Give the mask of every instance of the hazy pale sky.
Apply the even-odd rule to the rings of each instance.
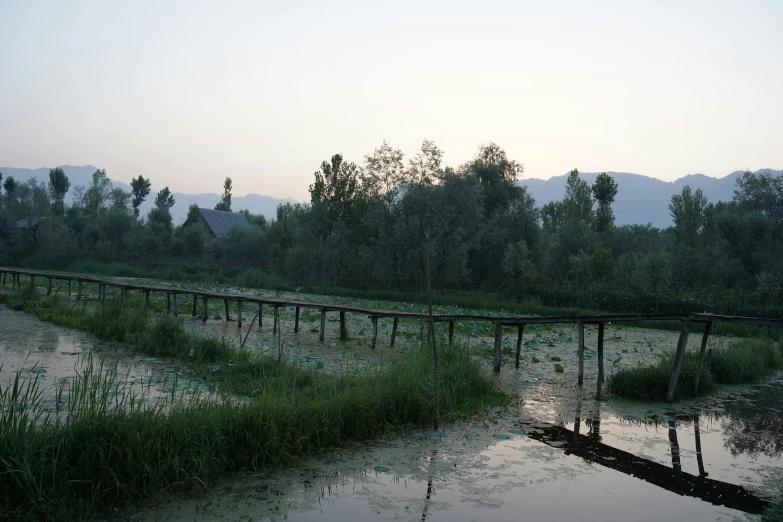
[[[33,1],[0,0],[0,166],[30,168],[90,164],[105,168],[111,178],[127,182],[139,173],[152,179],[154,189],[167,185],[177,192],[219,192],[225,175],[233,178],[235,196],[251,192],[308,200],[307,189],[320,162],[338,152],[357,164],[385,138],[412,157],[424,137],[434,140],[446,153],[444,163],[457,167],[472,156],[481,142],[495,141],[526,168],[525,177],[548,178],[576,167],[583,171],[628,171],[671,180],[696,171],[719,178],[736,169],[783,168],[783,1],[592,2],[492,1],[297,2]]]

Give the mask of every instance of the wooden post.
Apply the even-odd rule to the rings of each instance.
[[[225,321],[230,321],[230,313],[229,300],[227,299],[223,299],[224,303],[225,313]]]
[[[502,345],[502,332],[503,326],[499,322],[495,326],[494,353],[494,357],[493,372],[500,372],[502,355],[501,351]]]
[[[518,328],[518,334],[516,346],[515,367],[517,370],[520,366],[520,361],[521,349],[523,338],[524,328],[524,324],[520,324]]]
[[[602,390],[602,384],[604,381],[604,339],[605,323],[598,323],[598,342],[597,346],[598,368],[597,389],[596,400],[601,400]]]
[[[453,321],[449,321],[448,339],[449,345],[449,346],[453,346],[454,332],[455,322]]]
[[[242,328],[242,303],[241,299],[237,299],[237,324],[238,328]]]
[[[197,296],[195,293],[193,296],[192,315],[193,317],[197,316]]]
[[[394,317],[393,322],[393,324],[391,336],[391,340],[390,347],[393,347],[395,342],[396,335],[398,324],[398,317]]]
[[[71,294],[71,284],[72,282],[69,278],[68,281],[68,295],[70,298]]]
[[[177,300],[177,294],[176,292],[172,292],[172,304],[174,315],[176,316],[178,315]]]
[[[584,378],[584,351],[585,347],[584,324],[580,319],[577,324],[578,326],[578,386],[582,386]]]
[[[143,293],[143,299],[144,303],[143,306],[145,310],[148,309],[149,303],[149,294],[150,294],[149,290],[144,290]]]
[[[205,295],[202,298],[202,322],[206,322],[207,320],[208,308],[208,299]]]
[[[276,335],[278,330],[279,324],[279,308],[276,304],[274,307],[273,316],[273,335]]]
[[[347,337],[346,318],[345,311],[340,310],[339,314],[340,328],[340,339],[346,341]]]
[[[680,449],[677,436],[675,420],[668,420],[668,431],[671,449],[671,454],[675,480],[678,484],[682,482],[682,470],[680,454]]]
[[[81,300],[82,294],[82,285],[83,283],[80,279],[77,283],[77,295],[76,299],[79,300]]]
[[[674,361],[670,383],[666,399],[669,403],[673,402],[676,392],[679,376],[682,366],[688,338],[691,328],[691,324],[690,320],[685,320],[682,325],[681,334],[678,343]]]
[[[264,304],[259,302],[258,305],[258,320],[259,324],[258,325],[258,329],[261,330],[262,328],[263,305]]]
[[[99,299],[102,304],[105,300],[106,286],[105,284],[99,284]]]
[[[378,318],[376,317],[372,317],[373,332],[373,336],[372,340],[371,349],[375,349],[376,347],[378,332]]]
[[[50,277],[48,277],[47,288],[47,295],[50,295],[52,290],[52,278]]]
[[[16,274],[13,274],[12,272],[12,289],[13,291],[16,287]]]
[[[2,285],[5,286],[6,286],[6,274],[7,273],[3,272]]]
[[[170,292],[166,292],[167,304],[167,312],[170,312],[171,310],[171,296]]]
[[[321,313],[321,318],[319,336],[319,341],[323,342],[325,337],[324,338],[325,333],[326,321],[326,310],[322,308]]]
[[[299,332],[299,325],[300,311],[300,307],[296,305],[295,310],[295,317],[294,332],[297,333]]]
[[[694,377],[693,386],[693,391],[695,395],[698,391],[698,387],[700,379],[700,375],[702,371],[704,359],[712,326],[712,322],[707,322],[705,326],[701,344],[699,357],[696,372]]]

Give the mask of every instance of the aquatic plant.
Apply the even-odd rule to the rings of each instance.
[[[695,395],[704,395],[714,390],[716,384],[734,384],[754,382],[772,374],[783,366],[783,356],[780,348],[769,339],[742,339],[733,344],[713,349],[713,354],[710,368],[703,368],[699,383],[699,388]],[[609,377],[608,390],[615,396],[638,400],[664,400],[668,390],[673,364],[673,355],[669,353],[663,356],[657,364],[619,369]],[[677,384],[677,398],[694,396],[692,385],[698,362],[698,352],[688,350],[684,356],[683,364]]]

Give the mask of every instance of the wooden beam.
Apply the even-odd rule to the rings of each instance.
[[[516,346],[515,363],[515,369],[519,369],[520,365],[520,361],[521,349],[523,339],[524,329],[525,324],[520,324],[518,328],[518,333]]]
[[[319,336],[319,341],[323,342],[325,337],[326,319],[326,310],[322,308],[321,313],[320,327]]]
[[[500,372],[501,367],[502,351],[501,353],[502,345],[502,333],[503,325],[498,322],[495,326],[494,353],[493,370],[495,372]]]
[[[453,346],[454,332],[455,321],[449,321],[448,340],[449,346]]]
[[[394,347],[395,341],[398,325],[398,318],[394,316],[393,320],[393,324],[391,336],[391,340],[390,347]]]
[[[241,299],[237,299],[237,324],[238,328],[242,328],[242,301]]]
[[[378,334],[378,317],[372,317],[373,332],[373,336],[372,340],[371,349],[375,349],[376,347],[377,340]]]
[[[347,339],[346,316],[346,312],[342,310],[339,312],[340,332],[340,339],[345,340]]]
[[[585,344],[584,323],[580,319],[577,323],[578,329],[578,386],[582,386],[584,379],[584,354]]]
[[[602,393],[602,385],[604,381],[604,343],[605,323],[598,323],[598,330],[597,354],[598,362],[598,368],[597,387],[596,400],[600,401]]]
[[[697,394],[701,374],[709,338],[712,326],[712,321],[705,324],[697,367],[693,382],[693,393]]]
[[[299,327],[300,311],[300,307],[296,305],[295,310],[295,317],[294,328],[294,332],[297,333],[299,332]]]
[[[691,321],[688,320],[683,321],[680,337],[678,343],[669,386],[666,399],[670,403],[674,401],[677,385],[683,362],[685,351],[687,346],[687,342],[691,327]]]

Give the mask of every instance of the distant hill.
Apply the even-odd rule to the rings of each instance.
[[[232,196],[232,208],[236,210],[246,209],[256,214],[262,214],[268,219],[274,218],[278,204],[289,202],[296,203],[292,198],[278,198],[266,195],[256,194],[248,194],[244,196]],[[171,210],[174,223],[179,224],[185,220],[188,208],[191,204],[195,203],[204,208],[213,208],[220,200],[221,196],[217,194],[186,194],[174,192],[175,204]],[[93,165],[80,166],[73,166],[63,165],[61,167],[71,182],[71,188],[78,186],[88,186],[91,182],[93,173],[98,169]],[[0,171],[5,176],[12,176],[16,181],[24,182],[32,178],[44,183],[48,182],[49,168],[28,169],[0,167]],[[154,190],[141,207],[141,213],[145,216],[153,205],[155,194]],[[114,186],[127,191],[131,190],[130,185],[113,180]],[[70,190],[66,198],[67,203],[71,202],[72,190]]]
[[[723,178],[713,178],[700,174],[687,175],[672,182],[668,182],[641,175],[629,173],[608,172],[618,184],[618,195],[613,206],[617,224],[642,224],[651,223],[660,229],[673,225],[668,208],[672,195],[681,193],[683,187],[689,185],[693,190],[701,189],[710,202],[728,201],[732,199],[736,181],[743,171],[736,171]],[[565,194],[565,185],[568,173],[547,180],[535,179],[522,179],[518,183],[528,187],[538,206],[554,201],[562,200]],[[599,173],[580,173],[580,176],[592,185]],[[763,169],[757,172],[768,172],[778,175],[783,174],[783,170]]]
[[[700,174],[691,174],[670,182],[638,174],[610,172],[619,186],[618,195],[613,206],[617,224],[643,224],[650,223],[659,228],[669,227],[672,223],[668,208],[672,195],[680,193],[685,185],[690,185],[692,189],[701,189],[710,202],[727,201],[732,199],[737,177],[744,171],[736,171],[722,178],[713,178]],[[565,193],[565,184],[568,174],[544,180],[533,178],[520,180],[518,184],[527,186],[539,206],[549,202],[562,200]],[[275,217],[278,204],[297,201],[290,198],[279,198],[258,194],[232,197],[232,207],[237,210],[247,209],[256,214],[262,214],[269,219]],[[174,192],[176,202],[172,210],[174,223],[181,223],[185,219],[189,205],[195,203],[204,208],[213,208],[220,200],[220,194],[185,194]],[[0,167],[0,172],[22,182],[34,178],[44,183],[48,181],[49,168],[27,169]],[[63,165],[63,169],[70,179],[72,187],[89,185],[96,167],[90,165],[82,166],[71,166]],[[154,192],[142,206],[142,215],[146,214],[151,207],[154,199]],[[591,185],[599,173],[579,173]],[[783,170],[763,169],[757,172],[769,172],[775,175],[783,175]],[[114,181],[114,185],[127,191],[131,189],[128,184]]]

